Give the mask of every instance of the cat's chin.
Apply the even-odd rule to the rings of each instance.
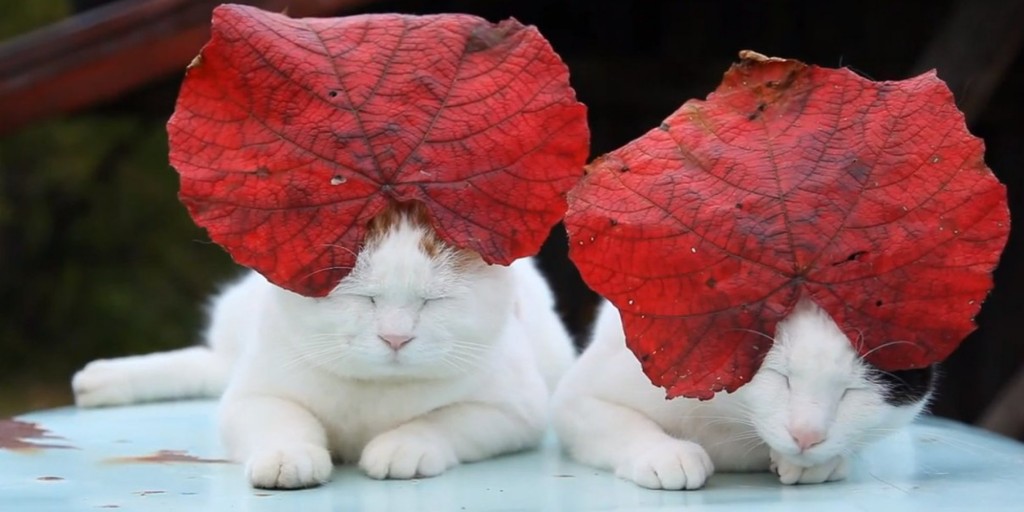
[[[424,365],[418,365],[399,361],[392,363],[368,363],[356,369],[351,367],[343,369],[337,368],[324,368],[330,373],[337,378],[345,380],[363,383],[393,383],[398,384],[410,382],[445,380],[465,375],[465,370],[458,370],[444,366],[439,367]]]
[[[379,385],[383,384],[400,385],[439,381],[450,380],[454,375],[424,374],[409,374],[393,373],[389,374],[379,373],[381,374],[363,375],[356,375],[342,376],[341,378],[357,383]]]

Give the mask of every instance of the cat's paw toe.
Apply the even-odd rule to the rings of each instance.
[[[815,484],[845,479],[848,473],[848,461],[843,457],[835,457],[821,464],[808,467],[795,464],[780,454],[772,450],[771,455],[771,464],[770,469],[778,475],[781,483],[786,485],[807,484]]]
[[[72,379],[72,387],[76,405],[84,408],[130,404],[134,401],[130,380],[117,361],[109,360],[97,360],[88,364],[74,375]]]
[[[362,452],[359,465],[368,476],[377,479],[408,479],[416,477],[430,477],[438,475],[459,462],[448,441],[439,436],[426,432],[396,429],[382,434],[370,441]]]
[[[679,490],[691,490],[701,488],[714,471],[714,466],[706,451],[698,444],[686,441],[676,440],[675,441],[656,444],[646,449],[619,467],[616,472],[617,476],[630,480],[643,487],[654,489]]]
[[[292,489],[314,487],[327,482],[330,478],[333,466],[329,452],[322,447],[311,444],[298,444],[294,445],[265,449],[252,454],[246,462],[246,473],[249,481],[253,487],[272,489]]]

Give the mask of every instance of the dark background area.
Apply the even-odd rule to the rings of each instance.
[[[179,72],[108,103],[71,116],[34,123],[0,138],[0,299],[5,320],[0,325],[0,414],[69,402],[69,375],[90,359],[176,348],[196,341],[203,322],[202,304],[217,285],[238,272],[227,256],[195,228],[176,199],[177,177],[167,163],[164,124],[170,115],[181,76]],[[742,48],[830,67],[847,66],[875,80],[901,80],[936,66],[968,116],[970,130],[987,141],[986,161],[1008,188],[1012,213],[1024,208],[1024,182],[1019,171],[1024,163],[1024,53],[1019,51],[1024,30],[1024,10],[1020,1],[871,1],[867,2],[777,1],[641,1],[575,0],[553,1],[396,0],[367,2],[353,12],[474,13],[495,21],[511,16],[538,27],[568,64],[579,99],[588,105],[593,157],[613,149],[651,129],[687,99],[707,96]],[[945,364],[934,413],[976,423],[1024,362],[1020,326],[1024,313],[1021,229],[1016,223],[996,276],[996,287],[977,320],[980,327]],[[596,301],[567,260],[565,234],[559,226],[541,252],[541,264],[555,287],[564,318],[582,343]],[[47,0],[0,7],[2,39],[101,2]]]

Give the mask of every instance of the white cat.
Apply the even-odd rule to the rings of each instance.
[[[256,487],[297,488],[317,485],[330,479],[332,459],[357,463],[372,478],[431,477],[460,462],[473,461],[537,445],[546,426],[549,391],[574,360],[574,350],[569,337],[553,309],[553,295],[531,260],[520,260],[508,267],[486,264],[474,253],[456,250],[437,239],[421,211],[392,211],[374,220],[367,242],[350,274],[326,298],[306,298],[273,285],[254,272],[226,290],[214,303],[207,347],[90,363],[72,379],[78,405],[93,406],[185,397],[223,395],[218,416],[223,440],[231,457],[244,462],[249,480]]]
[[[650,384],[635,356],[626,348],[619,313],[607,302],[601,308],[591,344],[562,381],[553,399],[555,428],[568,453],[581,462],[611,471],[644,487],[656,489],[698,489],[714,471],[775,471],[783,484],[818,483],[845,478],[849,457],[864,445],[908,425],[922,410],[931,395],[933,368],[893,373],[880,372],[858,357],[849,340],[827,314],[811,301],[801,301],[790,315],[776,326],[775,342],[753,380],[733,394],[720,393],[707,402],[681,398],[666,401],[663,390]]]

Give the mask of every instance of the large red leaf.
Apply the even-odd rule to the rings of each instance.
[[[169,128],[171,163],[181,175],[180,197],[195,220],[240,263],[256,269],[274,283],[305,295],[324,296],[346,275],[366,234],[366,223],[392,202],[420,201],[426,206],[438,235],[453,245],[477,251],[487,262],[504,264],[535,252],[566,209],[565,193],[578,181],[589,150],[585,111],[569,85],[567,68],[536,29],[510,19],[495,25],[469,15],[408,16],[370,15],[328,19],[298,19],[231,4],[214,10],[211,40],[189,68]]]
[[[665,387],[670,395],[709,399],[715,391],[733,391],[753,377],[772,341],[766,338],[801,296],[812,298],[837,321],[868,361],[886,370],[917,368],[942,360],[974,329],[973,319],[992,284],[991,275],[1010,230],[1005,190],[983,163],[983,142],[970,135],[947,87],[932,73],[900,82],[872,82],[845,70],[824,69],[791,60],[768,59],[750,52],[727,72],[720,87],[704,101],[690,100],[657,128],[591,164],[586,177],[570,194],[566,222],[572,245],[570,255],[591,287],[611,300],[621,311],[628,343],[654,384]]]

